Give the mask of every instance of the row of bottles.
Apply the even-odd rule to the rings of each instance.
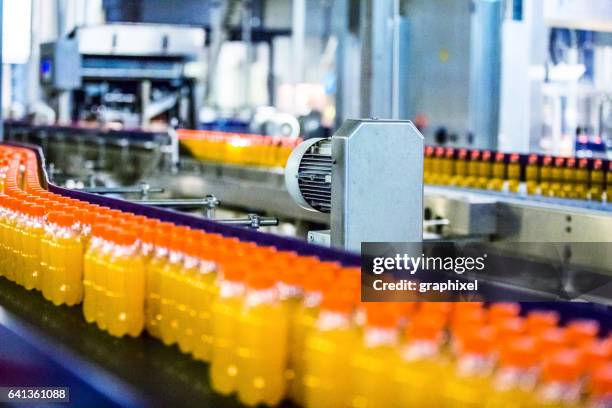
[[[425,151],[424,180],[425,184],[457,186],[455,187],[484,189],[503,192],[597,201],[610,201],[612,196],[612,162],[598,159],[556,157],[533,154],[524,156],[514,153],[494,153],[488,150],[475,150],[434,147],[428,146]]]
[[[560,325],[558,314],[550,311],[522,312],[518,304],[444,303],[360,303],[360,270],[292,253],[67,198],[40,188],[36,158],[26,150],[0,146],[0,275],[37,291],[55,304],[82,305],[85,320],[116,337],[140,335],[144,331],[208,364],[212,389],[224,395],[236,395],[245,406],[275,405],[287,399],[306,407],[377,407],[430,406],[453,407],[608,407],[612,401],[612,336],[605,337],[596,321],[579,320]]]
[[[182,129],[178,131],[181,143],[185,145],[196,158],[203,160],[229,164],[271,167],[284,167],[291,152],[302,140],[283,137],[276,137],[211,131]]]

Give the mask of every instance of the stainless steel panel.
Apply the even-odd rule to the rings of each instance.
[[[422,241],[423,195],[423,137],[410,121],[364,120],[347,120],[332,138],[332,156],[334,160],[332,175],[331,245],[355,251],[360,251],[361,242]]]

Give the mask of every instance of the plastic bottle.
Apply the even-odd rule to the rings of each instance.
[[[76,220],[71,214],[59,212],[52,212],[47,215],[47,223],[45,227],[45,239],[48,244],[49,256],[48,261],[49,285],[43,288],[43,296],[57,305],[63,304],[74,305],[81,302],[83,294],[82,274],[83,264],[83,247],[79,235],[73,230]]]
[[[495,364],[494,351],[494,330],[489,327],[483,326],[461,334],[460,346],[456,353],[457,354],[454,371],[448,376],[442,391],[443,406],[452,408],[481,407],[485,398],[491,393],[491,378]]]
[[[185,227],[174,227],[170,239],[168,261],[161,272],[159,281],[160,301],[160,310],[161,320],[158,321],[160,333],[160,338],[165,345],[170,345],[176,343],[181,331],[179,324],[179,310],[184,307],[183,300],[185,298],[181,292],[182,283],[185,279],[183,267],[183,260],[185,253],[186,239],[189,235],[189,229]]]
[[[387,374],[389,369],[397,363],[395,351],[399,341],[399,333],[397,325],[399,318],[396,305],[385,303],[365,303],[367,324],[363,329],[363,339],[356,345],[351,362],[351,395],[347,405],[355,408],[378,407],[386,407],[391,406],[393,399],[393,393],[392,382]]]
[[[144,327],[144,297],[145,287],[144,264],[139,251],[137,235],[131,229],[125,228],[116,231],[113,241],[114,247],[109,261],[107,294],[109,301],[109,311],[110,315],[108,330],[110,334],[119,337],[126,335],[134,337],[138,336]]]
[[[399,407],[421,407],[429,405],[432,397],[443,386],[442,381],[448,369],[448,362],[443,354],[443,347],[445,340],[444,326],[446,319],[440,314],[429,315],[420,314],[411,320],[405,331],[405,340],[398,351],[397,364],[393,367],[394,372],[393,379],[397,397],[393,405]]]
[[[600,367],[593,372],[590,383],[590,394],[586,406],[589,408],[608,408],[612,406],[612,363],[609,363]]]
[[[148,332],[154,337],[160,338],[160,325],[162,318],[160,311],[161,306],[160,285],[160,278],[167,262],[168,254],[168,249],[170,242],[170,238],[173,225],[168,223],[163,223],[159,225],[154,236],[154,249],[146,271],[147,280],[146,287],[146,301],[145,305],[146,311],[146,327]]]
[[[288,353],[288,326],[287,315],[279,296],[275,281],[271,275],[265,268],[265,263],[251,265],[247,277],[247,289],[238,321],[237,354],[238,367],[237,382],[237,390],[239,399],[244,405],[253,406],[261,404],[275,405],[281,402],[285,394],[285,375]]]
[[[220,263],[220,273],[217,277],[219,292],[211,307],[211,328],[213,341],[211,351],[210,378],[213,390],[224,395],[229,395],[237,390],[237,384],[238,364],[235,350],[237,346],[238,332],[238,321],[245,292],[244,280],[248,266],[239,259]]]
[[[339,269],[339,265],[321,262],[313,258],[301,258],[294,267],[293,273],[301,275],[303,295],[301,301],[291,315],[290,326],[290,344],[287,376],[289,380],[288,385],[290,398],[297,404],[303,404],[303,375],[305,342],[317,319],[321,302],[323,298],[323,291],[333,281],[335,272]]]
[[[43,220],[45,212],[44,207],[36,204],[30,204],[27,209],[27,217],[24,230],[24,244],[25,252],[23,270],[24,277],[23,282],[24,287],[29,290],[40,288],[39,277],[40,279],[40,242],[44,233]]]
[[[94,323],[97,319],[97,296],[95,286],[98,282],[98,278],[99,272],[95,269],[99,268],[101,252],[104,244],[104,236],[103,232],[107,227],[110,218],[109,216],[106,223],[100,219],[93,223],[91,227],[91,236],[85,251],[83,267],[83,284],[84,288],[83,311],[85,319],[88,323]]]
[[[537,343],[533,338],[527,337],[522,337],[510,341],[501,348],[500,361],[492,380],[492,391],[490,395],[486,397],[486,406],[492,408],[511,408],[530,407],[534,396],[534,392],[538,378],[538,354]]]
[[[542,408],[555,407],[579,407],[581,396],[581,376],[583,372],[581,365],[579,352],[567,349],[554,354],[544,365],[541,382],[536,391],[532,407]]]
[[[347,375],[350,371],[351,352],[359,340],[358,332],[352,321],[352,314],[355,303],[353,292],[342,290],[341,286],[327,291],[320,305],[321,310],[317,318],[315,326],[306,339],[304,352],[305,362],[303,374],[304,394],[304,406],[308,408],[332,408],[346,406],[350,396],[351,377]]]

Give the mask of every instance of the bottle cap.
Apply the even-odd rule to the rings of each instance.
[[[538,361],[538,349],[536,340],[532,337],[522,337],[516,338],[508,342],[501,348],[500,357],[501,365],[520,368],[528,368],[537,365]]]
[[[366,317],[367,325],[371,327],[389,328],[393,328],[397,326],[400,316],[400,314],[396,304],[388,302],[372,302],[364,304],[366,312]]]
[[[326,310],[339,313],[350,313],[353,309],[356,303],[352,292],[343,288],[340,287],[332,289],[331,288],[324,293],[320,308]]]
[[[566,326],[568,341],[573,345],[579,345],[586,342],[589,342],[597,337],[600,327],[598,322],[594,320],[588,319],[578,319],[569,322]]]
[[[583,371],[579,351],[569,349],[565,349],[555,353],[545,362],[542,374],[543,381],[573,382],[578,381]]]
[[[489,326],[481,326],[471,330],[463,332],[458,340],[459,340],[459,352],[467,354],[489,354],[493,352],[495,336],[495,330]]]
[[[256,290],[263,290],[273,288],[276,282],[272,275],[270,274],[268,269],[266,269],[264,265],[251,263],[246,275],[246,285],[250,288]]]
[[[440,314],[434,314],[430,315],[420,314],[411,320],[406,328],[405,333],[407,338],[417,340],[426,340],[441,341],[443,336],[446,319]]]
[[[604,397],[602,396],[612,397],[612,362],[608,362],[608,363],[596,369],[593,373],[590,384],[592,393],[598,397]]]
[[[237,262],[234,258],[230,261],[222,262],[221,267],[223,279],[228,281],[235,282],[243,282],[246,276],[249,265],[244,262]]]
[[[568,339],[567,332],[564,328],[554,327],[553,328],[549,328],[539,333],[536,338],[539,346],[538,347],[541,352],[546,355],[551,355],[567,347],[568,347]]]
[[[494,324],[499,321],[503,319],[509,318],[513,318],[518,316],[520,312],[520,308],[519,304],[515,303],[505,302],[500,302],[491,304],[488,309],[488,319],[491,324]]]
[[[580,349],[583,362],[587,370],[593,370],[605,362],[612,362],[612,344],[603,340],[595,340],[590,343],[583,345]]]
[[[556,327],[559,321],[559,315],[557,312],[550,310],[533,310],[528,313],[526,318],[527,330],[533,334],[537,334],[546,329]]]
[[[501,338],[506,339],[516,338],[525,334],[527,326],[523,318],[519,317],[512,318],[507,318],[499,322],[491,322],[499,334]]]
[[[47,221],[50,223],[55,224],[59,226],[68,228],[73,226],[76,221],[73,215],[63,212],[55,211],[47,214]]]

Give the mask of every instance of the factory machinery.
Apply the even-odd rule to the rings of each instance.
[[[484,280],[482,284],[503,292],[511,300],[515,294],[538,303],[419,303],[359,303],[359,257],[354,252],[325,247],[154,206],[140,200],[115,198],[78,186],[76,161],[83,166],[86,181],[95,184],[110,182],[128,185],[144,174],[166,187],[172,185],[152,175],[165,173],[174,180],[193,179],[197,166],[182,158],[176,163],[175,135],[32,126],[13,123],[6,127],[12,141],[0,146],[3,180],[0,198],[0,248],[3,252],[0,274],[0,334],[47,361],[43,372],[70,381],[75,401],[107,401],[109,405],[136,406],[155,404],[228,406],[284,403],[314,407],[333,400],[333,406],[371,401],[422,406],[434,396],[448,402],[487,401],[501,407],[510,396],[500,390],[470,386],[452,374],[456,362],[500,354],[493,371],[472,373],[478,381],[491,381],[518,364],[527,370],[544,362],[534,390],[520,395],[528,403],[541,397],[552,384],[585,385],[573,398],[586,402],[608,401],[611,376],[610,307],[598,303],[560,302],[558,294],[536,292]],[[330,232],[315,231],[311,236],[328,236],[331,246],[355,250],[355,242],[368,236],[382,240],[421,240],[423,138],[410,122],[372,121],[347,121],[331,139],[313,139],[299,145],[288,159],[287,184],[301,205],[331,216]],[[397,343],[408,347],[429,341],[437,352],[422,359],[429,369],[418,373],[430,379],[424,383],[412,381],[413,363],[401,357]],[[297,310],[288,315],[284,307],[255,307],[245,299],[273,289],[273,303],[297,302]],[[393,342],[379,344],[381,354],[360,347],[362,333],[379,333],[390,332]],[[246,285],[243,314],[232,316],[232,299],[226,305],[221,294]],[[526,257],[490,251],[497,263],[511,263],[523,272],[531,260]],[[264,148],[258,147],[266,162],[275,164],[287,152]],[[571,268],[577,285],[593,269],[579,260],[583,269]],[[347,320],[330,339],[323,328],[338,318]],[[223,171],[250,171],[243,165],[207,164]],[[375,169],[396,182],[391,192],[376,176]],[[606,213],[604,203],[598,210],[574,207],[572,214]],[[40,143],[56,164],[47,166],[41,149],[24,141]],[[401,213],[380,214],[390,200]],[[77,189],[63,188],[48,180],[50,167],[56,183],[71,184]],[[586,294],[601,303],[607,301],[605,292]],[[254,360],[234,351],[243,349],[259,353]],[[471,223],[487,216],[482,210],[473,210]],[[239,337],[231,337],[226,322],[234,322]],[[466,189],[446,200],[465,201]],[[363,141],[379,136],[379,144],[373,149]],[[367,153],[386,158],[382,166]],[[331,348],[314,347],[317,341],[328,342]],[[380,355],[364,366],[360,359]],[[537,347],[551,351],[542,359]],[[345,379],[338,377],[340,371],[353,373]],[[246,155],[231,155],[239,163]],[[433,198],[427,188],[424,203]],[[215,140],[230,138],[217,133]],[[392,367],[394,376],[383,375]],[[70,163],[61,162],[69,153]]]
[[[0,197],[1,303],[0,333],[45,362],[35,381],[71,384],[72,403],[99,401],[118,406],[168,405],[201,406],[274,405],[278,403],[313,407],[350,405],[365,400],[423,406],[430,399],[458,403],[469,401],[508,401],[506,391],[472,386],[452,374],[456,363],[500,354],[494,371],[470,373],[479,381],[493,380],[512,367],[544,369],[533,390],[519,395],[527,403],[549,394],[545,391],[560,382],[570,388],[580,384],[589,384],[578,393],[562,393],[588,403],[608,402],[612,351],[608,333],[611,320],[609,306],[584,303],[501,303],[484,306],[480,303],[363,304],[358,302],[360,258],[352,253],[229,225],[174,211],[57,186],[47,179],[42,152],[36,146],[14,143],[0,145],[3,180]],[[351,165],[363,166],[358,157],[361,139],[374,126],[381,136],[386,129],[404,131],[405,142],[415,144],[414,160],[420,165],[422,140],[410,123],[355,121],[346,123],[332,139],[331,177],[336,176],[341,156]],[[389,332],[404,345],[430,343],[437,352],[423,357],[418,373],[427,382],[413,382],[414,362],[401,359],[396,341],[361,347],[361,333]],[[332,215],[334,200],[364,186],[351,184],[350,174],[342,188],[331,186]],[[243,298],[232,290],[245,284],[246,296],[238,320],[232,320],[232,305]],[[320,140],[312,143],[323,157],[330,152]],[[264,293],[273,296],[263,303],[246,301]],[[282,305],[293,300],[299,305],[290,315]],[[366,316],[365,324],[353,319],[354,309]],[[227,328],[234,324],[239,335],[233,338]],[[340,371],[355,374],[343,379],[336,374]],[[173,273],[184,276],[171,285]],[[537,350],[542,345],[547,352],[543,359]],[[531,300],[547,301],[551,297],[535,296]],[[328,333],[330,325],[347,320]],[[311,205],[317,205],[310,196],[303,194]],[[410,324],[404,326],[402,317],[410,317]],[[393,378],[383,374],[393,367]],[[314,347],[322,341],[331,347]],[[421,230],[420,221],[410,232]],[[210,297],[218,285],[219,295]],[[243,349],[254,353],[236,353]]]

